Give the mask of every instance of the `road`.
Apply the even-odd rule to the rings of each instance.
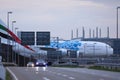
[[[9,67],[8,69],[11,71],[14,76],[15,78],[16,76],[16,80],[120,80],[120,73],[118,72],[114,72],[104,71],[94,70],[83,68],[57,68],[53,67],[41,68],[43,67],[38,68],[34,68],[28,67],[30,68],[24,67]]]

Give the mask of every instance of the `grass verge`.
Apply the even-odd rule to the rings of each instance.
[[[6,70],[6,80],[12,80],[11,74]]]
[[[52,67],[59,67],[72,68],[84,68],[86,66],[82,66],[74,65],[67,64],[65,65],[52,65]]]
[[[93,69],[100,70],[111,71],[116,72],[120,72],[120,70],[116,69],[111,69],[100,66],[93,66],[89,67],[89,69]]]

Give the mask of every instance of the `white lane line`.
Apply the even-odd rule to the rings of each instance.
[[[98,80],[105,80],[101,78],[101,79]]]
[[[70,79],[76,79],[73,77],[67,77]]]
[[[36,73],[37,74],[38,74],[37,70]]]
[[[61,73],[57,73],[57,75],[61,75]]]
[[[67,77],[67,75],[63,75],[61,76]]]
[[[7,69],[13,77],[15,80],[19,80],[13,72],[7,67]]]
[[[51,80],[49,78],[45,77],[42,78],[45,80]]]

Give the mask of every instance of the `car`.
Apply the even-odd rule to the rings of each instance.
[[[47,64],[44,60],[40,59],[36,61],[35,66],[38,67],[46,67],[47,65]]]
[[[34,62],[28,62],[27,65],[27,67],[34,67],[34,65],[35,67]]]

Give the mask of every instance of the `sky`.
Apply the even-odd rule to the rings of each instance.
[[[86,28],[85,29],[85,37],[89,37],[89,29],[93,30],[92,31],[96,29],[96,27],[101,28],[102,32],[102,37],[106,37],[107,33],[106,32],[108,26],[110,29],[110,36],[111,38],[115,38],[116,36],[116,7],[119,6],[120,6],[120,0],[0,0],[0,19],[2,19],[6,24],[7,22],[7,13],[8,11],[12,11],[13,12],[10,16],[10,30],[11,28],[12,21],[16,21],[15,25],[13,26],[19,28],[18,31],[50,31],[51,33],[51,37],[58,37],[64,39],[71,39],[71,30],[73,30],[74,34],[74,39],[76,36],[76,29],[78,29],[79,35],[79,37],[82,37],[82,27]],[[118,17],[119,23],[119,32],[120,30],[120,16]],[[117,14],[120,15],[120,8]],[[119,39],[120,37],[120,32],[119,34]]]

